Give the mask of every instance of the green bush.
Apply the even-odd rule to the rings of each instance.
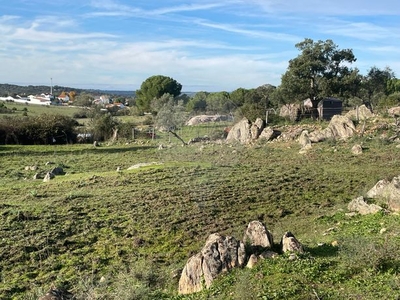
[[[9,117],[0,119],[0,144],[21,144],[25,145],[32,144],[62,144],[74,142],[76,138],[75,128],[78,124],[75,120],[69,117],[61,115],[53,115],[43,114],[39,116],[30,117],[26,116],[20,117]]]
[[[89,127],[91,132],[93,135],[94,140],[101,141],[103,141],[111,138],[113,134],[113,130],[117,129],[118,123],[118,121],[113,117],[109,114],[105,114],[97,114],[93,117],[89,123]]]

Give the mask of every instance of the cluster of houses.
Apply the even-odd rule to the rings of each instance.
[[[47,105],[51,105],[55,103],[55,97],[52,95],[43,93],[39,95],[30,95],[26,97],[24,97],[17,95],[14,97],[10,96],[4,97],[0,97],[0,100],[5,101],[23,103],[30,104]]]
[[[51,94],[43,93],[39,95],[31,95],[24,97],[17,95],[13,97],[11,96],[4,97],[0,97],[0,101],[13,102],[29,104],[46,105],[58,105],[69,104],[71,99],[67,93],[63,93],[59,95],[61,96],[56,97]],[[103,95],[94,99],[93,102],[94,105],[98,105],[104,107],[105,109],[109,109],[113,107],[118,107],[119,110],[125,108],[125,105],[121,103],[114,103],[107,95]]]

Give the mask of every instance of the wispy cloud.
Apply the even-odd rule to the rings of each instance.
[[[197,20],[196,23],[203,26],[233,33],[236,33],[247,36],[252,37],[277,40],[281,41],[296,42],[300,41],[298,36],[283,33],[266,31],[252,30],[241,28],[233,24],[213,23],[209,21],[203,20]]]
[[[255,5],[267,13],[286,13],[288,14],[299,13],[307,15],[320,16],[335,16],[339,15],[346,16],[365,16],[388,15],[400,15],[400,10],[393,8],[398,6],[397,0],[366,1],[364,0],[345,0],[327,1],[323,2],[316,0],[304,0],[300,1],[296,0],[288,0],[284,1],[276,0],[242,0],[242,3],[245,3]]]
[[[360,22],[344,21],[336,19],[327,19],[327,22],[324,24],[320,23],[318,26],[320,30],[326,34],[337,36],[341,36],[353,38],[361,40],[369,41],[373,41],[386,39],[390,38],[392,39],[399,38],[400,34],[398,33],[397,28],[384,27],[370,23],[366,22]]]
[[[76,86],[91,85],[112,85],[134,90],[150,75],[162,74],[174,77],[184,85],[184,89],[231,90],[241,87],[250,88],[266,83],[279,84],[281,75],[285,72],[289,60],[299,55],[294,45],[307,37],[317,40],[332,39],[339,47],[352,48],[357,58],[357,67],[364,70],[373,65],[383,66],[390,65],[394,71],[400,72],[398,49],[400,45],[397,16],[400,11],[395,9],[397,0],[383,0],[376,2],[361,0],[339,0],[322,4],[318,0],[288,1],[270,0],[195,0],[191,1],[175,0],[154,1],[144,0],[94,0],[90,1],[70,0],[15,0],[12,4],[4,3],[0,17],[0,35],[2,39],[0,46],[0,61],[5,72],[0,72],[0,82],[24,82],[28,84],[37,83],[42,78],[42,83],[53,77],[55,84]]]

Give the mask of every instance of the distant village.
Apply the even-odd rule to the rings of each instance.
[[[70,105],[73,99],[70,99],[69,93],[62,92],[59,96],[55,96],[50,93],[44,93],[36,95],[23,96],[17,95],[14,96],[0,97],[0,101],[13,102],[29,104],[42,105]],[[124,103],[114,103],[110,97],[106,95],[96,97],[93,101],[93,104],[96,105],[102,106],[106,108],[115,107],[122,109],[126,107]]]

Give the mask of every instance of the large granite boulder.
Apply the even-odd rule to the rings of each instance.
[[[254,140],[258,139],[261,133],[263,132],[264,128],[264,122],[262,119],[258,118],[256,120],[251,126],[250,130],[251,134],[251,138]]]
[[[205,287],[209,288],[216,277],[222,272],[226,272],[235,267],[243,266],[246,259],[246,254],[244,244],[232,237],[227,237],[217,234],[211,234],[208,238],[200,253],[193,256],[189,259],[182,272],[179,282],[179,294],[187,294],[200,291]],[[203,286],[202,282],[204,278],[204,286]]]
[[[349,118],[349,119],[356,120],[365,120],[373,117],[374,115],[370,109],[364,105],[362,105],[357,108],[349,111],[345,116]]]
[[[264,140],[268,141],[272,140],[281,134],[280,133],[280,132],[275,130],[271,127],[268,126],[263,129],[258,138],[260,140]]]
[[[254,247],[271,248],[273,244],[273,239],[272,235],[267,229],[263,223],[259,221],[253,221],[249,223],[247,228],[244,234],[243,241],[244,243]]]
[[[239,142],[243,144],[245,144],[250,143],[252,139],[251,128],[251,124],[249,120],[245,118],[243,118],[243,119],[234,125],[230,130],[226,139],[227,142]]]
[[[271,250],[273,243],[272,235],[260,221],[251,221],[246,229],[243,242],[229,236],[224,236],[216,233],[209,236],[200,252],[190,257],[182,271],[179,283],[178,294],[188,294],[197,292],[210,287],[215,278],[221,273],[226,272],[236,267],[244,267],[253,268],[259,260],[272,259],[279,254]],[[282,240],[282,252],[288,251],[302,253],[303,247],[291,232],[286,232]]]
[[[341,140],[345,140],[353,136],[355,132],[355,127],[353,121],[348,118],[348,117],[340,115],[336,115],[332,117],[332,118],[327,128],[320,130],[314,131],[309,134],[309,139],[314,143],[329,139]]]

